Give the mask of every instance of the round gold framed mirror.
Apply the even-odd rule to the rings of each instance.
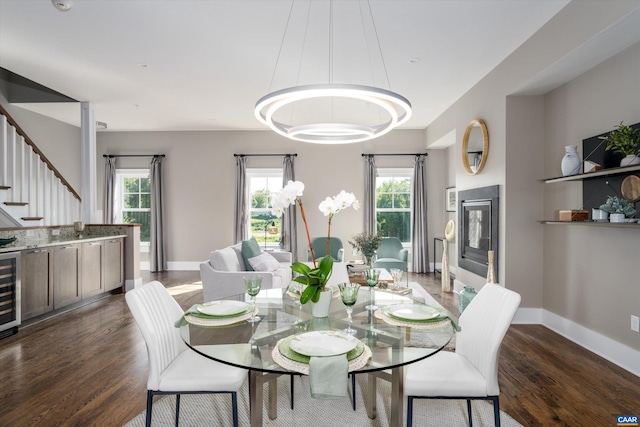
[[[465,130],[462,142],[462,159],[464,167],[468,174],[475,175],[481,172],[487,160],[489,149],[489,142],[487,128],[484,122],[480,119],[475,119],[470,121]]]

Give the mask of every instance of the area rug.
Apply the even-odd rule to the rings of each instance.
[[[361,427],[389,427],[388,416],[390,409],[390,383],[381,380],[377,380],[377,418],[372,420],[368,418],[361,391],[366,390],[367,375],[357,375],[356,398],[357,410],[353,411],[350,397],[338,400],[318,400],[310,397],[308,376],[295,377],[295,410],[290,409],[290,399],[289,376],[283,376],[278,379],[278,417],[274,420],[269,420],[266,409],[267,391],[265,384],[265,408],[263,412],[263,425],[270,427],[329,427],[338,426]],[[185,395],[181,397],[180,425],[184,427],[217,426],[232,426],[230,395]],[[467,425],[466,401],[414,400],[414,426],[419,427],[446,427]],[[174,426],[175,418],[175,396],[167,396],[155,401],[153,409],[152,427]],[[480,401],[473,401],[473,426],[493,426],[493,407],[491,403]],[[238,393],[239,426],[250,426],[247,381],[242,388]],[[505,413],[501,411],[501,422],[503,427],[517,427],[522,425]],[[145,425],[145,411],[126,424],[126,427],[141,427]],[[406,399],[402,410],[406,412]]]

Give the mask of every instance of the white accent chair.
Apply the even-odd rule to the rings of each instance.
[[[455,352],[441,351],[428,358],[405,367],[405,394],[407,398],[407,426],[412,427],[413,407],[413,399],[444,399],[467,400],[467,409],[470,427],[472,424],[471,400],[492,400],[494,408],[494,421],[496,427],[500,427],[498,368],[499,348],[520,303],[520,295],[497,284],[486,284],[466,308],[458,320],[462,331],[457,334]]]
[[[244,276],[262,276],[262,289],[283,288],[288,288],[292,278],[291,266],[292,262],[292,253],[284,251],[269,252],[281,264],[275,271],[269,272],[247,271],[242,254],[242,245],[240,243],[210,253],[209,260],[200,264],[200,270],[203,287],[203,301],[207,302],[224,298],[245,292]]]
[[[237,391],[243,383],[247,375],[247,371],[210,360],[188,348],[181,338],[179,329],[173,325],[185,313],[160,282],[152,281],[125,294],[125,298],[131,312],[146,342],[149,364],[149,374],[147,386],[146,427],[151,426],[153,395],[176,394],[176,427],[179,424],[180,394],[230,393],[232,398],[233,426],[238,427],[237,398]]]

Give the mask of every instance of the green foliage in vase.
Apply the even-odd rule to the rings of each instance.
[[[376,252],[378,248],[381,241],[381,237],[376,234],[371,234],[363,232],[352,237],[353,240],[350,240],[349,243],[352,247],[361,253],[367,258],[371,258]]]
[[[598,208],[610,214],[615,213],[621,213],[628,217],[634,215],[636,212],[633,203],[623,198],[620,198],[616,196],[609,196],[605,204],[603,204]]]
[[[640,135],[637,129],[633,129],[632,127],[625,125],[621,122],[617,127],[606,136],[599,137],[599,139],[606,141],[607,144],[605,149],[626,155],[636,155],[640,150]]]
[[[324,256],[319,262],[315,268],[312,268],[306,264],[299,262],[294,262],[291,267],[292,271],[299,274],[293,280],[302,284],[307,285],[300,297],[301,304],[305,304],[309,301],[318,302],[321,293],[325,288],[328,281],[332,274],[333,260],[331,256]]]

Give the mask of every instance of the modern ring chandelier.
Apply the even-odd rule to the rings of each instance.
[[[365,141],[380,137],[410,119],[412,111],[410,102],[404,97],[390,90],[359,84],[336,84],[332,83],[333,71],[333,0],[330,0],[330,23],[329,36],[330,40],[329,59],[330,67],[328,84],[312,84],[289,87],[271,92],[258,100],[255,106],[255,117],[277,133],[290,139],[298,141],[323,144],[341,144]],[[388,76],[369,2],[369,12],[385,74],[388,83]],[[335,116],[346,111],[351,112],[349,120],[338,120]],[[276,64],[277,68],[289,23],[288,19]],[[306,119],[294,124],[293,115],[302,116]],[[340,112],[336,106],[341,101],[348,103]],[[291,1],[290,20],[295,0]]]

